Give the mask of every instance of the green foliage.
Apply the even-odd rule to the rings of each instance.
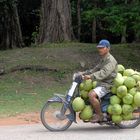
[[[36,45],[37,43],[38,33],[39,35],[38,31],[39,33],[38,29],[39,30],[37,26],[36,27],[36,31],[33,32],[31,38],[32,43]]]
[[[7,116],[14,115],[18,113],[27,112],[39,111],[44,104],[47,99],[53,96],[53,93],[64,93],[64,95],[69,88],[72,81],[72,74],[77,71],[81,70],[81,67],[79,67],[79,61],[85,61],[86,65],[85,69],[92,67],[96,63],[97,55],[95,44],[73,43],[62,43],[60,44],[47,44],[40,47],[32,48],[26,48],[11,50],[4,51],[0,51],[0,66],[5,68],[5,70],[10,69],[18,65],[39,65],[46,66],[49,68],[55,68],[61,71],[56,72],[46,72],[26,71],[10,73],[6,75],[1,75],[0,82],[0,116]],[[134,69],[140,70],[140,63],[139,59],[140,49],[140,45],[133,44],[133,47],[127,44],[119,45],[112,45],[111,53],[113,54],[119,63],[120,63],[127,67],[130,67]],[[88,62],[92,65],[87,65]]]
[[[132,3],[128,4],[120,3],[119,4],[115,4],[106,8],[105,10],[107,14],[106,18],[105,16],[105,21],[107,22],[109,26],[108,25],[108,30],[109,30],[114,33],[116,33],[120,35],[121,35],[124,26],[128,26],[130,25],[134,28],[138,27],[139,28],[140,23],[134,23],[134,21],[139,20],[139,8],[137,7],[138,5]]]
[[[97,1],[93,1],[89,0],[90,1],[82,0],[81,5],[81,18],[83,31],[88,33],[91,32],[93,19],[96,19],[97,27],[97,34],[100,36],[104,36],[103,35],[98,33],[99,32],[105,31],[105,34],[110,33],[111,33],[115,36],[121,36],[124,30],[124,27],[126,27],[126,37],[131,35],[128,34],[137,34],[137,36],[140,36],[140,11],[139,4],[140,4],[138,0],[134,1],[122,0],[106,0],[102,1],[102,0]],[[75,16],[76,14],[76,9],[75,11]]]
[[[134,1],[126,0],[87,0],[81,0],[81,37],[81,41],[89,42],[91,41],[92,31],[92,24],[93,20],[96,20],[96,28],[97,40],[104,37],[107,38],[113,38],[112,42],[117,38],[121,37],[125,27],[126,27],[126,37],[130,39],[131,41],[135,41],[136,37],[140,40],[140,10],[139,6],[140,4],[139,0],[132,0]],[[8,14],[7,14],[11,9],[14,5],[18,6],[18,10],[22,29],[23,37],[24,40],[26,45],[29,45],[31,43],[35,43],[37,34],[38,36],[38,30],[35,30],[37,26],[39,29],[40,8],[41,1],[35,0],[0,0],[0,31],[3,29],[4,25],[5,25],[4,21]],[[77,35],[78,26],[77,23],[77,0],[70,0],[71,4],[72,22],[73,28],[75,35],[76,37]],[[1,36],[1,32],[0,32],[0,36]]]
[[[5,9],[11,8],[9,7],[17,4],[18,0],[0,0],[0,8],[3,8],[1,9],[0,10],[2,13],[2,10],[7,10]]]
[[[53,96],[53,93],[57,92],[58,93],[65,94],[65,92],[68,87],[68,85],[66,84],[62,86],[60,83],[53,82],[53,85],[51,85],[52,82],[50,80],[50,84],[45,84],[44,79],[48,77],[45,73],[32,72],[28,72],[26,71],[25,73],[21,73],[19,72],[15,74],[5,75],[7,76],[2,77],[1,81],[0,82],[0,91],[1,89],[0,98],[0,107],[1,105],[0,112],[0,117],[7,117],[22,113],[30,112],[34,112],[38,111],[39,112],[42,107],[45,103],[47,99]],[[30,80],[27,79],[29,78]]]

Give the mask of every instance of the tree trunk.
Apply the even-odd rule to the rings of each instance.
[[[134,42],[136,43],[140,43],[140,31],[139,27],[137,29],[134,29],[135,37]],[[132,4],[136,5],[134,4],[140,5],[140,1],[138,0],[133,0],[132,3]],[[139,20],[136,22],[134,23],[137,24],[139,26],[140,24],[140,18],[136,18]]]
[[[126,39],[126,34],[127,36],[126,31],[127,26],[125,25],[123,28],[121,40],[121,43],[126,43],[127,42]]]
[[[135,40],[136,43],[140,43],[140,31],[136,31],[136,35]]]
[[[19,18],[17,10],[17,6],[14,4],[10,5],[12,4],[7,4],[7,9],[4,9],[3,14],[3,19],[1,23],[0,23],[2,28],[0,29],[2,29],[0,33],[1,39],[0,44],[0,48],[2,49],[6,49],[13,48],[22,47],[24,44],[23,43],[21,31],[19,20]]]
[[[77,13],[78,27],[78,39],[80,42],[81,30],[81,0],[78,0],[77,5]]]
[[[70,1],[68,0],[42,0],[41,13],[40,29],[39,34],[38,42],[41,43],[56,42],[67,41],[71,41],[74,37],[71,22],[71,10]]]
[[[96,43],[96,18],[94,18],[92,24],[92,42],[95,43]]]
[[[127,25],[124,25],[122,33],[121,42],[122,43],[126,43],[127,41],[126,40],[127,32],[126,34]],[[128,2],[128,0],[125,0],[125,4],[129,3]]]
[[[96,15],[93,19],[92,24],[92,42],[95,43],[96,43]],[[93,4],[94,8],[97,8],[97,1],[95,0],[93,0]]]

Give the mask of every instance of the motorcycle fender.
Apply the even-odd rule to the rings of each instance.
[[[67,116],[69,120],[70,118],[71,121],[75,121],[73,122],[77,123],[76,120],[76,114],[73,110],[72,108],[66,100],[65,102],[65,99],[61,97],[57,96],[55,96],[53,97],[47,100],[49,101],[46,102],[61,102],[62,104],[62,101],[65,105],[65,106],[69,107],[72,111],[73,113],[71,115]]]
[[[64,98],[63,100],[62,98],[58,96],[55,96],[53,97],[47,100],[49,101],[46,102],[56,102],[54,101],[59,102],[64,102]]]

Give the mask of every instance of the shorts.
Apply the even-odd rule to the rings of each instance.
[[[97,95],[99,99],[100,99],[105,96],[108,92],[105,87],[97,86],[99,87],[94,88],[93,90]]]

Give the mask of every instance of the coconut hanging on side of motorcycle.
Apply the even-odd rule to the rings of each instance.
[[[89,92],[94,89],[97,85],[97,81],[94,81],[90,79],[86,80],[83,80],[82,83],[80,83],[79,87],[80,93],[79,97],[77,97],[73,100],[72,105],[73,109],[75,112],[79,112],[79,118],[85,122],[89,122],[90,120],[93,116],[95,112],[94,113],[94,109],[90,104],[88,96]],[[108,116],[107,115],[107,108],[109,104],[109,98],[111,95],[112,94],[108,94],[105,98],[102,99],[101,106],[103,114],[103,121],[108,121],[106,120],[110,117]]]

